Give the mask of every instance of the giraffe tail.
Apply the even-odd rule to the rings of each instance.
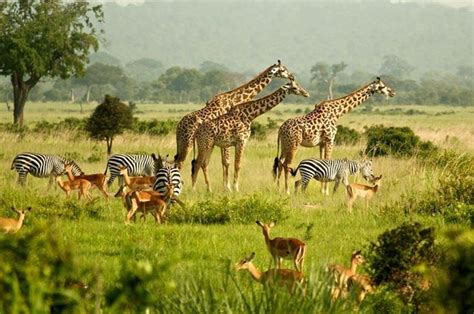
[[[277,145],[277,149],[276,156],[274,160],[273,167],[272,171],[274,179],[276,179],[278,175],[279,165],[279,160],[278,156],[280,143],[280,135],[278,132]]]

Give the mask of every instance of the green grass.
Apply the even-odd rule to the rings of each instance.
[[[170,224],[155,226],[152,218],[130,225],[124,225],[125,211],[120,200],[111,198],[107,203],[97,190],[93,191],[94,202],[78,202],[75,195],[71,200],[65,200],[65,194],[56,186],[48,190],[46,180],[28,176],[27,188],[22,188],[15,184],[16,172],[10,170],[11,161],[17,153],[28,151],[73,156],[86,173],[104,172],[106,162],[105,143],[98,143],[74,134],[60,134],[44,135],[27,133],[24,137],[11,133],[0,133],[0,217],[13,216],[8,208],[13,205],[20,207],[32,206],[33,210],[26,220],[24,228],[19,232],[27,232],[36,226],[44,226],[58,233],[59,237],[75,254],[81,269],[89,269],[84,281],[91,281],[99,272],[104,290],[116,286],[123,264],[135,260],[149,260],[155,267],[154,292],[164,295],[161,308],[185,312],[186,306],[199,312],[238,311],[265,312],[273,302],[275,312],[283,312],[287,306],[272,301],[273,296],[252,281],[247,273],[236,273],[229,266],[252,252],[256,252],[255,264],[262,270],[268,267],[269,257],[260,228],[252,221],[265,219],[254,212],[239,212],[239,202],[244,202],[253,197],[261,202],[249,203],[260,208],[262,201],[280,206],[283,214],[272,231],[272,236],[296,237],[304,240],[307,245],[305,268],[312,281],[313,292],[317,294],[312,301],[315,311],[324,312],[330,309],[322,272],[328,263],[348,263],[351,251],[364,248],[381,233],[406,221],[418,221],[435,227],[441,233],[446,227],[443,218],[404,214],[390,208],[390,204],[401,199],[408,193],[430,189],[435,185],[440,171],[422,165],[414,159],[398,159],[387,157],[374,159],[374,172],[384,175],[385,180],[380,193],[373,199],[369,210],[364,210],[363,201],[356,202],[352,215],[346,211],[345,196],[341,188],[334,196],[323,197],[319,191],[319,183],[312,181],[306,195],[288,196],[279,192],[272,181],[271,168],[276,152],[276,131],[272,131],[264,141],[250,140],[246,149],[241,170],[240,194],[227,193],[222,186],[222,173],[218,148],[212,155],[209,171],[214,193],[207,194],[201,172],[196,192],[191,189],[190,156],[183,171],[185,185],[181,199],[198,213],[200,202],[216,202],[225,212],[226,202],[221,199],[226,195],[238,218],[224,224],[182,223],[170,213]],[[433,113],[452,110],[447,107],[415,107],[431,115],[376,115],[350,114],[341,119],[341,124],[361,130],[364,125],[380,124],[411,127],[425,139],[432,140],[442,147],[473,152],[474,143],[461,141],[473,135],[472,121],[474,114],[472,109],[454,108],[455,114],[437,116]],[[143,152],[175,155],[174,133],[165,137],[131,134],[126,134],[115,139],[113,152]],[[43,120],[58,121],[68,117],[85,117],[91,112],[92,105],[85,105],[87,112],[81,116],[78,105],[50,103],[27,103],[25,120],[29,124]],[[197,105],[139,105],[137,109],[139,119],[177,119],[189,111],[197,109]],[[280,120],[295,116],[296,105],[283,105],[258,119],[266,124],[266,116]],[[354,146],[336,146],[333,158],[357,158],[365,143]],[[296,160],[318,155],[316,149],[300,148]],[[10,114],[3,110],[0,114],[0,123],[11,122]],[[440,137],[440,133],[460,140],[453,142]],[[102,160],[90,162],[92,156],[99,156]],[[365,310],[370,312],[370,297]],[[361,182],[361,177],[350,180]]]

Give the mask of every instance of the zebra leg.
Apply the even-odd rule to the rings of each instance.
[[[28,171],[20,170],[18,174],[17,181],[17,183],[21,185],[21,186],[25,186],[26,184],[26,177],[28,173]]]
[[[107,181],[107,186],[110,187],[113,183],[117,175],[113,173],[112,172],[111,170],[110,173],[111,171],[111,175],[109,179]]]
[[[230,152],[229,148],[221,148],[221,155],[223,171],[223,179],[224,189],[230,191],[231,189],[229,182],[228,173],[230,162]]]

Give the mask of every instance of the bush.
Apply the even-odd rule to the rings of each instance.
[[[267,127],[263,124],[256,121],[254,121],[251,125],[251,136],[257,139],[258,140],[263,140],[266,138],[267,134]]]
[[[280,221],[286,219],[286,215],[288,208],[288,200],[280,199],[276,201],[272,201],[261,195],[255,194],[249,197],[230,198],[226,196],[219,198],[211,198],[194,204],[188,208],[174,207],[170,212],[169,221],[177,223],[221,224],[232,223],[240,223],[242,224],[251,223],[258,219],[265,221],[275,220]]]
[[[167,135],[174,131],[176,127],[177,122],[172,120],[159,121],[155,119],[150,120],[146,121],[140,121],[137,119],[135,119],[135,124],[134,131],[137,133],[146,133],[152,135]]]
[[[346,144],[347,145],[353,145],[360,141],[361,135],[361,134],[355,130],[338,124],[337,128],[337,132],[335,140],[336,145]]]
[[[422,197],[417,196],[409,197],[409,200],[405,206],[408,210],[424,214],[435,215],[442,215],[448,223],[466,223],[473,227],[474,223],[474,157],[470,155],[464,154],[460,155],[455,152],[445,151],[429,158],[425,159],[426,164],[435,167],[441,168],[442,172],[439,177],[437,184],[433,191],[429,191]]]
[[[424,276],[425,270],[434,266],[439,258],[437,250],[434,244],[434,228],[424,228],[420,223],[406,223],[394,229],[385,232],[378,237],[377,242],[373,242],[369,245],[368,264],[369,273],[374,281],[376,285],[385,285],[397,292],[405,304],[412,306],[418,311],[425,300],[430,283]]]
[[[438,308],[439,312],[456,313],[472,313],[474,310],[474,231],[472,230],[451,230],[446,233],[448,241],[443,245],[443,254],[436,273],[437,283],[434,287],[434,291],[432,300],[433,306]]]
[[[434,153],[437,150],[434,144],[428,141],[426,142],[421,141],[419,137],[415,135],[411,129],[407,127],[385,127],[382,125],[377,125],[366,128],[365,133],[367,137],[367,145],[365,151],[366,154],[372,157],[377,156],[393,155],[396,156],[412,156],[416,154],[423,156],[427,156]]]
[[[77,265],[73,256],[68,248],[60,243],[56,235],[45,229],[38,228],[28,233],[21,232],[13,236],[0,236],[0,313],[34,313],[85,312],[84,305],[85,289],[77,287],[83,285],[73,277],[77,270]]]

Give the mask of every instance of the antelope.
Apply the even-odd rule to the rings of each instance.
[[[108,194],[106,190],[107,186],[106,181],[106,175],[105,175],[101,173],[95,174],[74,176],[72,173],[72,165],[70,164],[65,164],[65,170],[68,177],[69,181],[73,181],[76,179],[83,179],[89,181],[92,185],[96,187],[102,192],[106,199],[108,199]]]
[[[348,285],[350,287],[354,286],[354,287],[358,288],[357,298],[357,302],[360,304],[363,300],[365,298],[366,294],[374,293],[375,291],[375,285],[369,276],[357,274],[355,274],[349,278]]]
[[[269,233],[271,228],[275,226],[276,222],[275,221],[268,224],[264,224],[259,221],[256,221],[257,225],[259,225],[262,229],[266,244],[269,251],[277,268],[281,268],[281,263],[282,259],[292,259],[296,270],[302,272],[303,268],[305,252],[305,243],[295,238],[284,238],[278,237],[271,240]]]
[[[304,278],[303,274],[301,272],[290,269],[270,269],[262,273],[262,272],[257,269],[255,265],[253,265],[252,261],[255,256],[254,251],[250,256],[246,257],[234,265],[238,271],[239,270],[246,269],[251,275],[253,279],[262,284],[267,285],[272,285],[276,284],[282,286],[286,286],[291,293],[294,292],[295,288],[299,285],[303,284]]]
[[[129,223],[131,218],[135,215],[136,211],[140,209],[143,212],[142,217],[149,211],[153,212],[155,223],[161,223],[165,221],[165,214],[167,207],[168,202],[170,199],[173,192],[174,186],[170,183],[165,194],[155,191],[137,191],[135,190],[128,193],[124,196],[125,201],[124,203],[128,211],[126,218],[126,223]]]
[[[350,268],[345,268],[344,266],[335,264],[328,265],[327,270],[333,274],[334,278],[334,284],[331,290],[332,301],[336,301],[341,295],[344,299],[347,295],[349,284],[349,279],[357,274],[356,273],[357,266],[362,264],[365,262],[364,258],[361,254],[360,250],[353,252],[351,256],[351,264]]]
[[[11,209],[20,215],[18,219],[17,220],[12,218],[0,218],[0,230],[4,232],[5,233],[14,233],[18,232],[21,228],[23,224],[26,214],[27,211],[31,211],[31,207],[29,207],[25,210],[26,209],[20,210],[18,210],[13,207],[11,207]]]
[[[70,194],[72,190],[79,190],[78,194],[78,198],[81,199],[81,196],[83,196],[90,200],[92,199],[89,191],[92,185],[88,180],[82,179],[75,179],[72,181],[62,181],[61,176],[56,176],[56,180],[60,188],[65,191],[67,197],[70,197]]]
[[[375,186],[371,186],[360,184],[354,183],[347,185],[348,205],[348,211],[352,213],[352,206],[357,197],[365,198],[365,206],[366,210],[368,209],[369,201],[378,191],[381,185],[382,175],[376,177],[371,181]]]
[[[131,178],[128,174],[128,170],[126,167],[122,166],[119,169],[119,173],[123,176],[126,186],[131,190],[149,190],[153,189],[153,185],[155,182],[155,176],[132,177]]]

